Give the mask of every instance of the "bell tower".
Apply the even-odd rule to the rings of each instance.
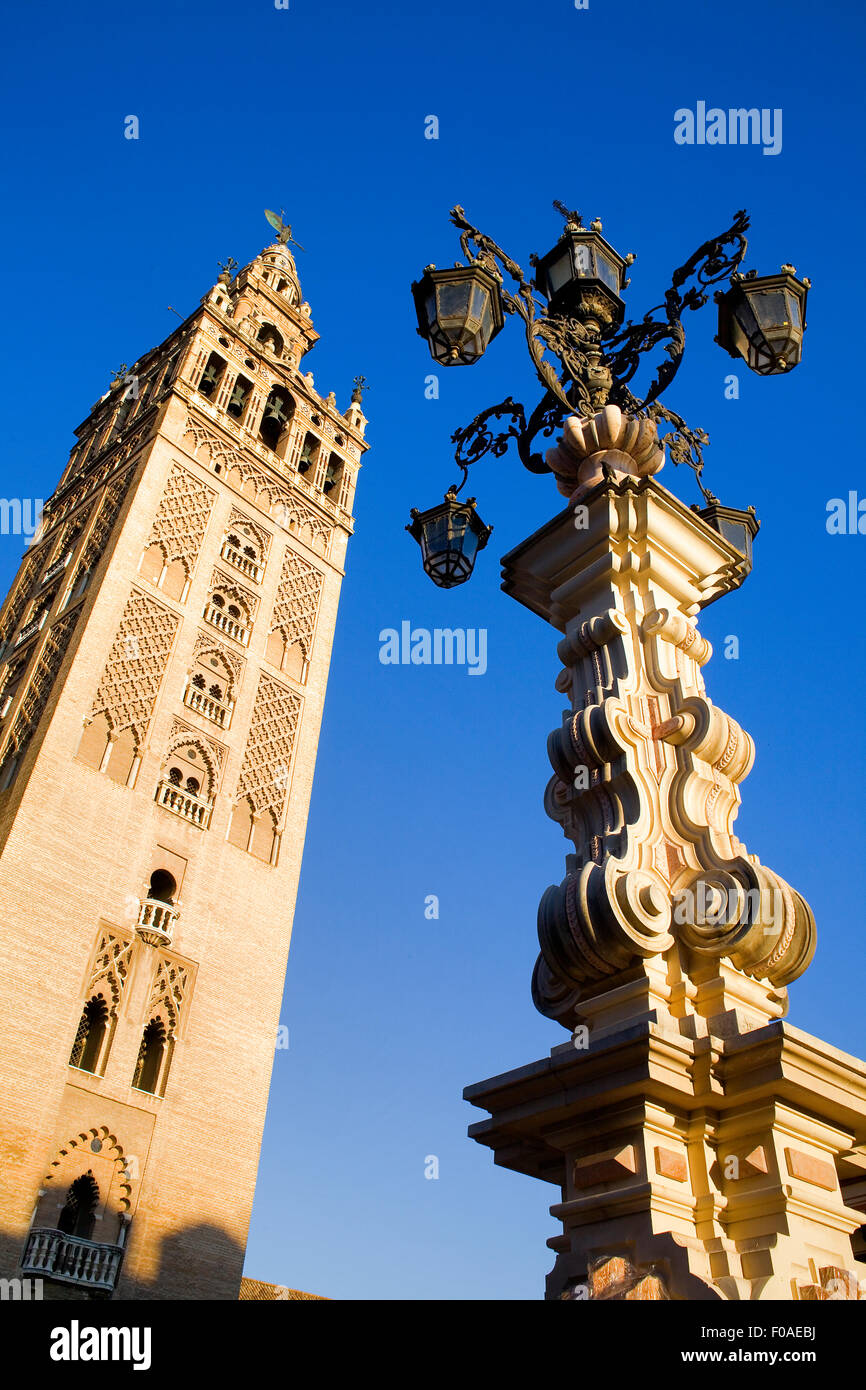
[[[121,370],[76,433],[76,444],[0,613],[0,1010],[0,1101],[5,1154],[0,1171],[0,1278],[42,1278],[45,1298],[237,1299],[253,1197],[331,648],[365,430],[360,377],[345,413],[299,367],[317,336],[281,223],[277,239],[241,270],[230,261],[199,306],[162,344]]]

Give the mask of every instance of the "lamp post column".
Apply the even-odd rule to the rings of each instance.
[[[840,1182],[855,1192],[866,1110],[866,1065],[785,1024],[787,984],[805,971],[815,947],[815,921],[802,895],[747,851],[732,829],[755,750],[750,736],[707,698],[702,671],[713,653],[694,622],[701,607],[740,585],[744,553],[656,481],[663,453],[636,421],[611,407],[565,431],[564,445],[547,456],[570,506],[503,559],[503,588],[561,632],[557,689],[570,703],[547,745],[553,770],[544,805],[572,845],[563,882],[544,893],[537,918],[540,949],[532,984],[534,1004],[571,1034],[544,1059],[466,1088],[466,1099],[490,1113],[469,1134],[493,1150],[498,1164],[553,1182],[562,1192],[552,1211],[563,1230],[547,1243],[557,1253],[547,1297],[646,1297],[788,1299],[857,1291],[850,1235],[863,1223],[863,1213],[846,1204]]]

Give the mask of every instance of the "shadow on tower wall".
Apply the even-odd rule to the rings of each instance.
[[[152,1278],[132,1277],[123,1267],[111,1301],[238,1301],[244,1256],[244,1248],[224,1230],[210,1223],[196,1223],[176,1230],[162,1239],[158,1253],[152,1262],[154,1272]],[[106,1301],[109,1295],[93,1293],[77,1285],[54,1282],[44,1277],[42,1285],[42,1296],[45,1301]],[[19,1263],[26,1242],[0,1230],[0,1268],[7,1279],[26,1277]],[[33,1297],[33,1275],[30,1289],[23,1298]],[[134,1226],[130,1236],[130,1249],[135,1244]]]

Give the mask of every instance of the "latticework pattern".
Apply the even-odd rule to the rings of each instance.
[[[269,631],[280,631],[288,646],[300,641],[306,657],[310,654],[323,581],[323,575],[296,552],[290,549],[286,553],[284,560]]]
[[[263,672],[260,677],[245,754],[236,795],[237,802],[248,797],[255,813],[270,812],[277,828],[281,821],[288,793],[290,767],[302,701],[301,697]]]
[[[97,515],[83,549],[74,580],[75,585],[83,573],[89,573],[94,570],[104,550],[111,533],[132,476],[132,469],[128,469],[116,478],[106,487]]]
[[[33,585],[42,566],[46,552],[44,548],[36,554],[31,554],[23,561],[18,579],[13,588],[11,598],[0,631],[0,640],[5,644],[12,636],[25,610],[33,589]]]
[[[200,630],[197,635],[193,653],[193,662],[200,657],[216,655],[222,659],[232,674],[234,687],[237,688],[245,665],[244,660],[234,652],[229,650],[228,646],[214,637]]]
[[[190,970],[178,961],[160,956],[157,970],[150,997],[149,1016],[161,1013],[166,1017],[168,1038],[173,1040],[177,1032],[190,978]]]
[[[195,449],[205,446],[213,459],[219,461],[226,469],[226,481],[235,476],[241,489],[251,482],[255,490],[255,503],[271,515],[286,529],[309,528],[312,535],[322,540],[323,548],[327,550],[334,524],[302,500],[291,486],[273,476],[257,463],[243,456],[241,452],[190,417],[184,432],[193,436]]]
[[[182,560],[190,573],[198,555],[216,495],[214,491],[178,465],[174,465],[167,481],[165,489],[148,541],[148,545],[159,544],[164,552],[166,563]]]
[[[159,687],[178,624],[176,615],[145,594],[134,589],[128,600],[103,673],[90,714],[91,720],[101,713],[106,715],[115,734],[131,728],[137,746],[141,746],[149,724]]]
[[[133,941],[106,927],[101,930],[87,992],[89,997],[101,981],[105,981],[111,991],[113,1011],[118,1011],[129,972]]]
[[[78,612],[74,611],[52,625],[50,629],[21,703],[9,741],[9,747],[20,750],[36,729],[57,675],[78,617]]]

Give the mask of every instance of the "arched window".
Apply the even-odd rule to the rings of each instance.
[[[232,589],[224,588],[211,593],[205,606],[203,616],[207,622],[243,645],[247,645],[250,636],[251,614],[245,601]]]
[[[65,1234],[86,1239],[91,1239],[99,1197],[99,1190],[91,1170],[74,1180],[67,1192],[65,1203],[60,1213],[56,1227]]]
[[[183,697],[184,703],[220,726],[228,727],[235,700],[235,674],[219,651],[203,651],[195,660]]]
[[[177,887],[176,879],[167,869],[157,869],[151,876],[149,890],[149,897],[173,906]]]
[[[283,387],[275,386],[269,393],[265,406],[259,432],[264,443],[273,451],[277,451],[278,444],[285,434],[294,410],[294,402],[288,392]]]
[[[283,628],[277,628],[269,634],[266,650],[266,659],[300,683],[305,683],[307,665],[307,655],[304,645],[298,640],[290,641]]]
[[[107,1003],[102,995],[96,995],[85,1004],[81,1017],[69,1060],[69,1065],[87,1072],[95,1074],[100,1074],[100,1062],[109,1029],[109,1013]]]
[[[226,368],[226,361],[218,354],[212,351],[205,366],[198,389],[200,393],[209,399],[215,398],[220,383]]]
[[[213,780],[207,759],[203,754],[201,748],[191,743],[180,743],[170,752],[167,768],[163,775],[173,787],[183,788],[192,796],[206,800],[210,799],[213,791]]]
[[[342,461],[337,454],[331,452],[326,468],[323,483],[323,492],[327,494],[337,489],[342,476],[343,466]]]
[[[258,341],[267,347],[278,356],[282,356],[284,345],[283,338],[274,325],[267,322],[263,324],[258,336]]]
[[[298,471],[303,474],[308,472],[316,460],[319,446],[319,440],[308,431],[305,437],[298,464]]]
[[[169,562],[164,546],[158,542],[154,542],[143,552],[139,565],[141,575],[156,586],[161,588],[170,598],[183,601],[188,585],[189,575],[185,561],[178,557]]]
[[[133,1088],[156,1095],[162,1094],[167,1073],[168,1040],[164,1023],[161,1018],[153,1018],[148,1023],[144,1031],[132,1082]]]
[[[234,845],[266,863],[275,863],[278,840],[274,818],[268,810],[258,815],[254,814],[253,806],[248,798],[244,798],[233,807],[228,834],[229,843]]]
[[[227,407],[227,412],[237,420],[242,420],[245,413],[253,385],[250,380],[242,376],[238,376],[235,381]]]

